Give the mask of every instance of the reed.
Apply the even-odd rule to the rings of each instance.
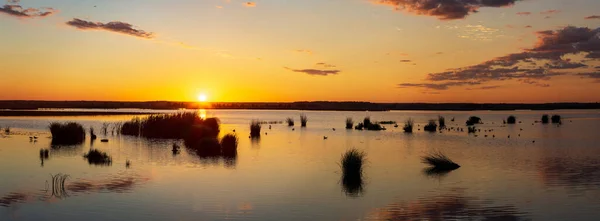
[[[250,137],[253,138],[259,138],[261,135],[261,126],[260,122],[256,120],[252,120],[250,124]]]
[[[459,168],[461,166],[454,162],[447,156],[441,152],[432,152],[434,153],[430,153],[427,155],[422,157],[422,163],[426,164],[438,170],[454,170]]]
[[[289,117],[286,119],[286,121],[287,123],[289,127],[290,127],[294,126],[294,122],[293,118]]]
[[[301,127],[306,127],[308,118],[307,117],[305,114],[302,114],[300,115]]]
[[[556,124],[560,124],[562,123],[561,118],[561,116],[559,115],[552,115],[551,120],[552,123]]]
[[[413,132],[414,122],[412,118],[409,118],[405,123],[403,128],[404,132],[408,133],[412,133]]]
[[[220,143],[221,147],[222,154],[228,156],[235,155],[237,154],[238,138],[235,134],[228,134],[224,136],[223,136]]]
[[[476,116],[472,116],[466,121],[466,125],[468,126],[472,126],[476,124],[481,124],[482,122],[481,118],[480,118]]]
[[[424,131],[432,132],[436,132],[437,130],[438,125],[437,125],[435,120],[434,119],[430,119],[432,120],[429,120],[428,124],[424,126]]]
[[[363,173],[363,166],[366,161],[366,154],[362,151],[355,149],[350,149],[343,154],[341,158],[342,178],[342,184],[347,195],[351,196],[355,196],[359,195],[362,191],[362,187],[363,183],[362,179]]]
[[[49,128],[52,135],[52,144],[63,145],[69,145],[80,144],[84,142],[86,136],[86,132],[84,128],[81,124],[73,122],[65,123],[61,123],[55,122],[50,124]]]
[[[512,115],[508,117],[506,121],[507,124],[515,124],[516,122],[516,117]]]
[[[109,165],[112,163],[112,159],[108,154],[97,149],[92,149],[94,150],[89,150],[87,154],[86,152],[83,157],[86,158],[89,164],[100,165]]]
[[[549,122],[549,116],[546,114],[544,114],[541,119],[542,123],[544,124],[548,124]]]
[[[346,120],[346,129],[352,129],[354,124],[354,122],[352,118],[351,117],[347,117]]]
[[[438,118],[438,122],[440,130],[445,128],[446,126],[445,122],[445,118],[443,116],[439,115]]]

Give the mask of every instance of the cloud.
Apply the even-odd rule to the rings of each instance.
[[[453,86],[477,85],[481,84],[481,82],[469,81],[465,81],[461,82],[456,82],[436,83],[402,83],[397,85],[398,88],[409,88],[413,87],[430,89],[435,90],[446,90]]]
[[[462,19],[471,14],[476,13],[483,7],[500,7],[511,6],[521,0],[369,0],[376,4],[388,5],[395,8],[395,9],[418,15],[423,15],[436,17],[441,20],[445,20]]]
[[[243,4],[247,7],[256,7],[256,3],[254,2],[247,2]]]
[[[118,21],[114,21],[106,23],[97,22],[93,22],[75,18],[70,21],[66,22],[67,25],[74,27],[81,30],[103,30],[132,36],[137,37],[148,39],[155,38],[154,33],[143,31],[145,30],[135,29],[131,24],[123,22]]]
[[[591,79],[596,80],[593,82],[600,83],[600,69],[598,72],[594,72],[580,73],[576,74],[582,78]]]
[[[284,68],[294,72],[302,73],[315,76],[323,76],[336,75],[340,73],[342,71],[338,70],[328,70],[310,69],[294,69],[286,67]]]
[[[583,19],[585,19],[589,20],[594,19],[600,19],[600,15],[591,15],[593,16],[588,16]]]
[[[532,28],[532,26],[530,25],[526,25],[525,28]]]
[[[325,63],[323,62],[319,62],[321,63],[317,63],[316,66],[320,66],[326,68],[334,68],[337,66],[330,64]]]
[[[545,15],[553,14],[557,14],[561,12],[560,10],[546,10],[548,11],[544,11],[540,12],[540,14]]]
[[[313,51],[312,50],[298,49],[296,50],[294,50],[294,52],[301,53],[303,53],[311,55],[313,54]]]
[[[404,63],[408,63],[413,61],[410,60],[400,60],[399,62]]]
[[[587,62],[596,62],[600,61],[600,28],[592,29],[585,27],[577,27],[570,26],[557,30],[537,31],[537,41],[533,47],[517,53],[510,54],[492,59],[479,64],[460,68],[452,69],[442,72],[428,74],[425,80],[432,83],[422,85],[439,85],[443,86],[442,88],[465,85],[465,82],[478,82],[483,83],[495,81],[518,80],[524,83],[540,86],[546,86],[546,84],[537,83],[530,83],[534,80],[548,80],[555,76],[566,75],[568,71],[573,71],[582,68],[588,68]],[[585,56],[586,60],[582,60],[578,62],[563,58],[567,55],[574,55]]]
[[[526,16],[533,14],[530,12],[519,12],[515,14],[519,15]]]
[[[15,0],[9,0],[6,5],[0,7],[0,14],[2,13],[7,15],[16,17],[21,18],[35,18],[51,16],[57,12],[55,9],[46,7],[44,8],[24,8],[17,4],[21,1]]]
[[[545,83],[540,83],[539,81],[528,79],[520,79],[519,81],[524,83],[540,87],[550,87],[550,85]]]
[[[499,88],[502,86],[497,86],[497,85],[495,86],[485,86],[473,88],[468,88],[465,90],[487,90]]]

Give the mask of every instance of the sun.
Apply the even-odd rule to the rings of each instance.
[[[208,99],[207,95],[205,94],[199,94],[197,98],[198,100],[198,101],[202,102],[206,102]]]

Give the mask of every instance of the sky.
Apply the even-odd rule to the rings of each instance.
[[[34,100],[195,101],[202,95],[213,102],[359,101],[382,102],[492,102],[515,103],[572,102],[600,102],[600,1],[596,0],[259,0],[248,1],[228,0],[102,0],[11,0],[0,3],[0,100]]]

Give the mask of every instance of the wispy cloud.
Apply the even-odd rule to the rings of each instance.
[[[391,6],[398,10],[399,10],[418,15],[423,15],[436,17],[441,20],[446,20],[461,19],[471,14],[479,12],[479,9],[485,7],[503,7],[512,5],[521,0],[371,0],[372,3]]]
[[[399,62],[404,63],[408,63],[413,61],[410,60],[400,60]]]
[[[582,78],[591,79],[593,79],[595,83],[600,83],[600,70],[597,71],[599,72],[594,72],[580,73],[576,74]]]
[[[325,76],[336,75],[340,73],[342,71],[338,70],[329,70],[311,69],[294,69],[286,67],[284,68],[286,69],[295,72],[302,73],[314,76]]]
[[[501,86],[495,85],[493,86],[485,86],[473,88],[466,88],[466,90],[488,90],[492,89],[501,88]]]
[[[477,85],[481,84],[481,82],[471,81],[462,81],[458,82],[454,82],[436,83],[402,83],[397,85],[398,88],[409,88],[413,87],[429,89],[436,90],[446,90],[453,86]]]
[[[337,66],[335,65],[322,62],[318,63],[315,65],[318,66],[326,68],[334,68]]]
[[[588,16],[583,19],[589,20],[594,19],[600,19],[600,15],[591,15],[593,16]]]
[[[296,49],[298,50],[294,50],[294,52],[306,54],[311,55],[313,54],[313,51],[312,50],[300,49]]]
[[[257,4],[254,2],[247,2],[243,4],[247,7],[256,7]]]
[[[557,14],[561,12],[560,10],[546,10],[548,11],[543,11],[539,13],[543,15]]]
[[[22,18],[33,18],[46,17],[54,14],[58,11],[50,7],[38,8],[24,8],[19,5],[20,0],[8,0],[6,5],[0,7],[0,14],[3,14],[15,17]]]
[[[424,86],[444,89],[449,87],[465,85],[465,82],[476,82],[483,83],[497,81],[514,80],[518,80],[524,83],[546,87],[550,85],[539,83],[540,80],[548,80],[556,76],[568,74],[564,72],[579,70],[583,68],[589,68],[589,63],[600,62],[600,28],[592,29],[585,27],[576,27],[570,26],[557,30],[551,30],[536,32],[538,38],[537,43],[531,48],[525,49],[521,52],[515,53],[492,59],[476,65],[453,69],[437,73],[430,73],[425,80],[430,83],[418,84],[406,84],[409,85]],[[566,55],[581,55],[587,59],[579,61],[575,61],[563,58]]]
[[[531,15],[533,13],[529,12],[519,12],[515,14],[519,15],[526,16],[528,15]]]
[[[118,21],[114,21],[106,23],[98,22],[93,22],[75,18],[70,21],[66,22],[67,25],[74,27],[81,30],[103,30],[132,36],[141,38],[150,39],[155,37],[154,33],[145,31],[143,30],[134,28],[134,26],[128,23]]]

